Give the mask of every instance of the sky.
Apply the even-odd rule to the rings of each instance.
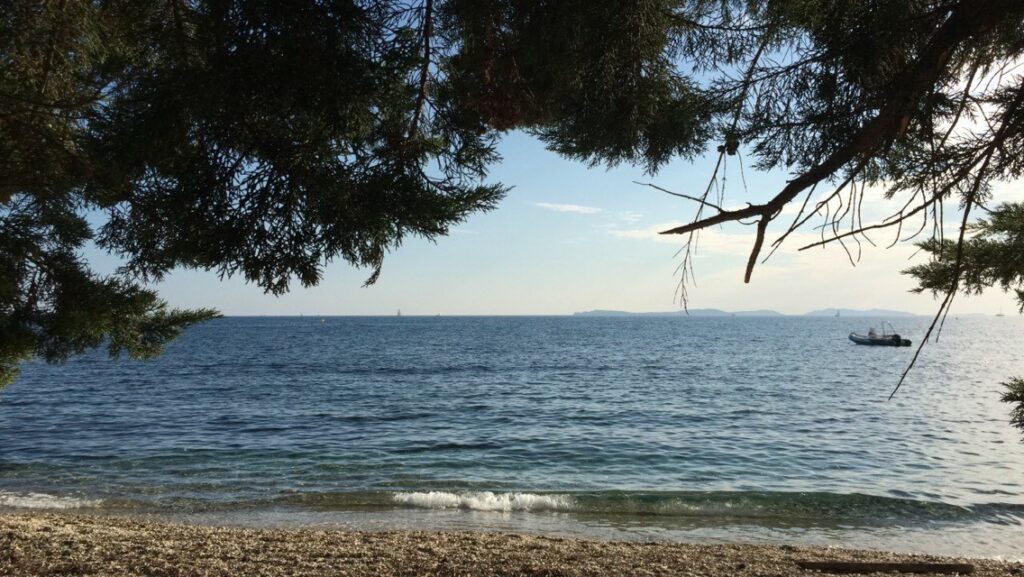
[[[214,272],[179,270],[154,286],[175,307],[213,307],[228,315],[393,315],[400,309],[403,315],[556,315],[596,309],[644,312],[677,310],[681,236],[662,236],[656,232],[691,221],[698,205],[639,184],[649,182],[676,192],[699,196],[709,180],[716,158],[709,156],[695,161],[677,160],[650,176],[637,167],[593,167],[559,157],[527,134],[507,134],[499,148],[503,160],[492,167],[490,179],[514,187],[495,211],[473,215],[435,243],[411,237],[386,258],[380,280],[371,287],[361,286],[372,271],[355,268],[340,260],[329,264],[319,285],[308,289],[294,284],[290,293],[276,298],[239,278],[221,280]],[[702,233],[694,262],[696,281],[688,286],[689,307],[731,310],[771,309],[790,315],[825,308],[884,308],[932,315],[939,303],[930,295],[912,294],[913,281],[899,272],[922,259],[910,241],[885,250],[894,232],[871,235],[878,248],[866,244],[856,268],[839,246],[798,252],[799,247],[818,238],[811,226],[821,222],[812,218],[805,231],[792,236],[771,259],[755,268],[750,285],[743,282],[743,270],[754,239],[753,228],[734,223]],[[746,165],[741,176],[738,157],[727,157],[725,208],[766,201],[785,186],[786,173],[759,173]],[[982,296],[956,298],[952,314],[1015,312],[1014,298],[994,288]],[[869,190],[863,206],[863,222],[879,221],[903,203],[881,199],[881,190]],[[1024,182],[997,185],[994,200],[1024,200]],[[86,255],[99,271],[110,270],[117,264],[114,258],[93,250]],[[791,206],[771,229],[765,243],[775,239],[800,207]],[[953,216],[948,214],[947,235],[954,232]],[[824,187],[818,198],[832,190]]]

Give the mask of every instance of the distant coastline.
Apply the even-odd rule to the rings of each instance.
[[[733,311],[710,308],[691,308],[686,310],[639,312],[605,309],[598,309],[568,313],[498,313],[494,314],[449,312],[445,313],[421,313],[414,311],[397,316],[393,313],[306,313],[284,314],[225,314],[223,318],[293,318],[297,319],[306,318],[313,320],[348,318],[472,318],[523,318],[530,317],[543,318],[566,317],[619,317],[634,316],[657,317],[759,317],[769,318],[835,317],[838,310],[841,317],[866,317],[887,319],[898,318],[919,318],[932,317],[933,313],[914,313],[887,309],[821,309],[802,313],[783,313],[768,309]],[[999,314],[973,312],[951,314],[952,317],[999,317]],[[1005,317],[1017,317],[1014,313]]]
[[[878,317],[887,318],[924,316],[902,311],[883,309],[820,309],[801,314],[785,314],[772,310],[763,309],[742,311],[728,311],[710,308],[695,309],[661,312],[635,312],[612,310],[595,310],[573,313],[573,316],[598,317],[643,316],[671,317],[680,316],[705,317],[778,317],[792,316],[797,317],[835,317],[838,310],[839,317]]]

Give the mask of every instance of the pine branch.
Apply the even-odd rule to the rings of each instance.
[[[421,66],[418,92],[413,117],[408,130],[408,139],[414,138],[417,133],[423,109],[427,99],[427,91],[431,59],[431,38],[433,30],[433,0],[426,0],[424,7],[423,24],[423,61]]]
[[[742,210],[721,212],[713,216],[662,232],[659,234],[686,234],[712,226],[742,219],[760,217],[758,226],[765,225],[781,212],[782,208],[803,191],[827,178],[857,158],[867,159],[889,144],[906,129],[922,97],[930,91],[944,71],[957,47],[970,38],[984,37],[995,28],[1010,14],[1024,13],[1024,4],[1011,0],[986,1],[974,0],[958,4],[950,16],[936,32],[919,58],[896,78],[892,85],[900,87],[895,95],[889,99],[876,116],[865,124],[849,141],[821,162],[792,180],[768,203],[749,206]],[[749,279],[760,245],[755,240],[755,252],[749,260],[745,278]]]
[[[962,272],[964,248],[969,219],[969,214],[978,192],[985,179],[987,170],[992,157],[1006,137],[1006,133],[1014,114],[1024,99],[1024,87],[1018,87],[1016,98],[1004,112],[1002,123],[989,145],[987,153],[970,190],[965,200],[965,205],[958,238],[952,276],[952,281],[941,305],[919,345],[915,353],[889,397],[890,401],[903,383],[911,370],[915,365],[918,358],[939,320],[945,318],[953,299],[959,288]]]

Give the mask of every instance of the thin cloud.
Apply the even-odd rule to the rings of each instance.
[[[1002,202],[1020,202],[1024,201],[1024,182],[1018,181],[1012,182],[998,182],[993,185],[993,192],[992,205],[994,206]]]
[[[561,204],[538,202],[535,206],[548,210],[556,212],[566,213],[583,214],[587,215],[600,213],[601,209],[598,208],[571,204]]]
[[[681,223],[676,222],[651,225],[638,229],[612,229],[608,231],[613,237],[632,240],[645,240],[668,244],[681,244],[679,237],[667,235],[659,235],[660,232],[680,225]]]
[[[724,232],[716,228],[709,228],[700,231],[696,246],[696,256],[708,254],[746,257],[750,254],[755,237],[752,230],[740,230],[736,232]],[[687,235],[664,235],[659,233],[683,225],[681,221],[672,221],[636,229],[610,229],[607,233],[616,238],[630,240],[648,241],[679,246],[685,243]],[[803,231],[791,233],[783,248],[783,252],[794,251],[800,247],[820,239],[820,235]],[[770,246],[763,253],[770,251]]]
[[[645,216],[641,213],[633,211],[625,211],[617,214],[620,220],[629,224],[634,224],[638,222]]]

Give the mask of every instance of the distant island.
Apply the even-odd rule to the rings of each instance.
[[[573,316],[684,316],[714,317],[745,316],[785,316],[778,312],[770,310],[739,311],[735,312],[725,311],[718,309],[690,309],[687,311],[682,310],[666,312],[634,312],[610,310],[596,310],[574,313]]]
[[[907,317],[920,316],[909,312],[884,309],[869,309],[865,310],[851,309],[820,309],[806,313],[802,316],[835,316],[838,310],[841,317],[845,316],[858,317]]]
[[[705,317],[771,317],[794,316],[825,317],[835,317],[838,310],[840,317],[880,317],[887,318],[920,316],[909,312],[881,309],[870,309],[864,310],[839,308],[816,310],[800,315],[786,315],[773,310],[728,311],[717,309],[694,309],[663,312],[634,312],[611,310],[595,310],[573,313],[573,316],[600,317],[643,316],[671,317],[678,316]]]

